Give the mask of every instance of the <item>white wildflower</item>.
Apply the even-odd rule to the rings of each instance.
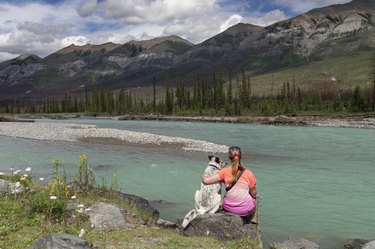
[[[84,238],[85,234],[85,230],[83,229],[81,229],[80,232],[79,237]]]
[[[72,195],[74,196],[71,196],[71,199],[76,199],[76,195]]]
[[[25,170],[26,172],[30,172],[31,171],[31,167],[27,167]]]
[[[28,174],[24,174],[23,177],[27,178],[28,176]]]
[[[16,188],[19,188],[21,186],[20,182],[16,182],[15,184]]]
[[[19,174],[21,170],[18,170],[13,172],[14,175],[18,175]]]
[[[87,208],[86,207],[85,212],[90,212],[91,210],[91,208]]]
[[[50,196],[51,201],[52,200],[56,200],[58,198],[55,196]]]
[[[83,209],[82,208],[80,209],[75,210],[79,213],[83,213]]]
[[[80,204],[79,203],[78,208],[84,208],[86,206],[84,204]]]
[[[332,81],[336,81],[337,79],[336,80],[335,76],[331,76],[330,78]]]

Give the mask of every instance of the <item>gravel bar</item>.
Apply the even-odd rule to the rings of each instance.
[[[93,138],[97,139],[104,138],[114,139],[132,144],[147,144],[152,145],[171,144],[182,145],[182,149],[188,151],[193,151],[219,153],[226,153],[229,147],[225,145],[221,145],[205,141],[178,137],[158,135],[150,133],[130,131],[117,129],[105,128],[100,128],[95,125],[67,124],[51,123],[21,123],[13,122],[9,123],[5,122],[0,122],[0,136],[4,136],[37,140],[59,141],[78,142],[82,140]]]

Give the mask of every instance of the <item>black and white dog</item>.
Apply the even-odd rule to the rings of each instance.
[[[218,183],[210,185],[205,185],[201,182],[201,189],[196,191],[195,196],[195,208],[187,213],[182,223],[182,227],[186,228],[191,221],[199,215],[202,215],[206,213],[215,213],[219,209],[221,202],[221,183]],[[209,162],[204,172],[205,175],[210,176],[216,174],[218,171],[226,166],[226,163],[220,160],[220,158],[213,156],[209,156]]]

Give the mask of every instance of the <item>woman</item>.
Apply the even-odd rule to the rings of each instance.
[[[208,176],[202,175],[202,183],[207,185],[208,184],[213,184],[219,182],[223,182],[226,187],[227,191],[224,196],[222,204],[222,208],[227,211],[241,216],[250,216],[255,212],[256,208],[256,198],[257,194],[256,187],[256,179],[253,173],[249,169],[245,169],[241,164],[241,149],[236,146],[232,146],[228,152],[228,157],[231,161],[232,165],[219,171],[216,175]]]

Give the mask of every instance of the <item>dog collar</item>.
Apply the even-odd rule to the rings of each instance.
[[[212,163],[210,161],[209,166],[211,166],[219,170],[220,170],[220,167],[216,166],[218,165],[214,163]]]

